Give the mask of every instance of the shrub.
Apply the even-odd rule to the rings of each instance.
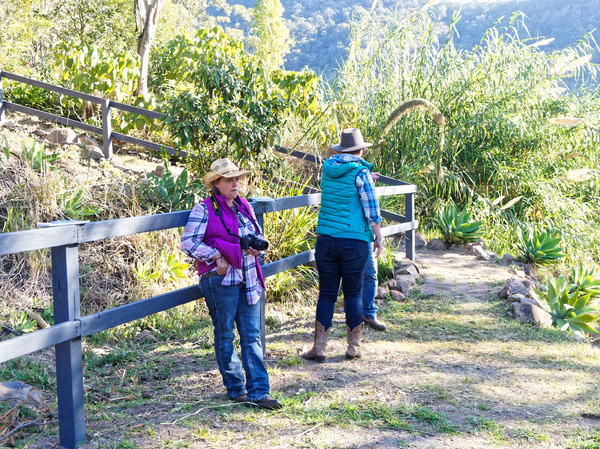
[[[458,243],[465,243],[478,240],[480,235],[479,231],[482,221],[471,222],[471,214],[466,211],[458,212],[455,204],[450,204],[439,210],[438,218],[434,220],[434,224],[441,233],[444,241],[449,244]]]
[[[596,297],[600,296],[600,279],[595,277],[595,267],[588,268],[583,266],[580,261],[576,266],[571,269],[570,288],[571,291],[578,290],[583,293],[592,295],[590,297]]]

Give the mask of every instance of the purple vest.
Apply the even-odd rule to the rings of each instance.
[[[211,202],[211,196],[202,201],[206,204],[208,212],[208,218],[207,227],[203,239],[203,243],[218,250],[234,268],[241,269],[243,259],[239,236],[239,225],[237,217],[233,210],[227,204],[226,196],[214,195],[221,213],[221,219],[217,216]],[[238,207],[238,211],[248,218],[254,225],[256,235],[261,234],[261,231],[254,219],[250,210],[250,206],[246,200],[238,196],[235,201]],[[201,260],[197,260],[197,266],[198,274],[201,275],[211,270],[215,266],[214,263],[208,264]],[[258,261],[256,264],[258,278],[264,288],[264,278]],[[226,230],[223,224],[228,228]]]

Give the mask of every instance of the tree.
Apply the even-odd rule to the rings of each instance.
[[[250,42],[256,56],[261,59],[270,72],[283,66],[283,60],[285,55],[289,53],[290,49],[290,33],[283,18],[284,8],[279,0],[258,0],[253,13],[252,35]]]
[[[147,86],[148,70],[150,51],[157,27],[160,13],[165,4],[166,0],[134,0],[134,10],[136,21],[136,27],[139,33],[138,44],[138,54],[140,57],[140,73],[137,90],[137,95],[143,95],[147,94]]]

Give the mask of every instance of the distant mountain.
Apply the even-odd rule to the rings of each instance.
[[[522,39],[528,36],[554,38],[553,42],[543,48],[547,51],[562,49],[575,42],[587,33],[594,31],[593,36],[600,38],[600,0],[445,0],[441,0],[428,9],[437,19],[448,26],[455,11],[460,10],[461,18],[457,26],[459,37],[454,44],[468,50],[479,43],[485,33],[500,17],[504,17],[503,23],[507,24],[510,17],[516,10],[525,13],[527,30],[523,30]],[[424,5],[427,0],[280,0],[285,9],[284,16],[295,42],[291,52],[286,59],[285,65],[288,70],[299,70],[306,67],[325,74],[336,69],[346,56],[349,44],[350,20],[353,15],[370,11],[373,6],[375,11],[386,9],[399,12],[413,10]],[[246,8],[253,8],[255,0],[229,0],[229,5],[241,5]],[[232,17],[232,25],[247,30],[247,25],[241,26],[239,17]],[[600,61],[598,48],[594,56],[594,61]]]

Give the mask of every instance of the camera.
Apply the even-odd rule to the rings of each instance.
[[[267,250],[269,243],[268,241],[261,239],[254,235],[247,235],[247,236],[240,238],[240,245],[242,250],[246,250],[251,247],[259,251]]]

